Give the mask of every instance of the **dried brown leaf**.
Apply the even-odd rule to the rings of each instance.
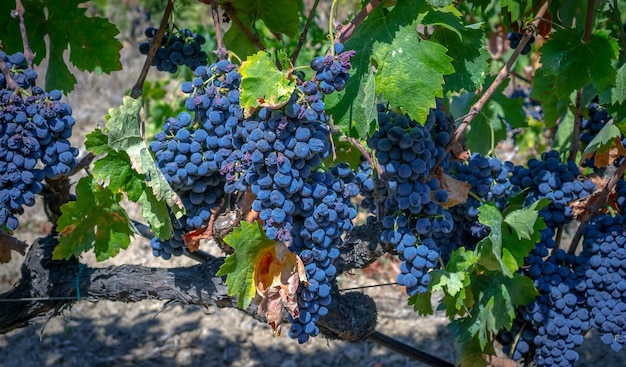
[[[484,358],[488,367],[517,367],[517,363],[509,358],[483,354],[483,358]]]
[[[456,205],[465,203],[467,200],[471,186],[469,183],[462,181],[456,179],[446,174],[439,172],[436,175],[440,182],[440,187],[445,190],[448,194],[448,200],[442,206],[447,209]]]
[[[256,288],[260,298],[258,312],[260,316],[264,316],[274,332],[275,337],[279,337],[281,332],[283,310],[285,310],[293,317],[298,317],[298,306],[296,296],[296,291],[301,282],[305,283],[307,281],[305,268],[301,259],[295,254],[289,251],[285,245],[277,240],[275,246],[262,255],[256,270]]]

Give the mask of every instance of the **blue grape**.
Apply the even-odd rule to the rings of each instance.
[[[172,73],[177,73],[179,65],[185,65],[193,70],[200,66],[206,66],[208,55],[206,52],[201,50],[201,47],[207,40],[200,34],[193,33],[188,29],[183,28],[172,33],[167,30],[162,38],[159,46],[152,63],[160,71],[166,71]],[[147,55],[150,51],[152,40],[156,35],[157,31],[155,27],[147,27],[144,33],[149,40],[139,43],[139,50],[141,54]],[[185,93],[191,93],[185,84],[182,91]]]

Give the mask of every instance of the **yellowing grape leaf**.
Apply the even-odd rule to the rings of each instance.
[[[224,263],[217,272],[217,276],[227,276],[226,281],[229,296],[238,295],[238,306],[243,309],[247,309],[252,301],[256,296],[256,274],[262,261],[266,260],[266,253],[275,247],[274,241],[267,238],[263,229],[258,222],[252,224],[242,221],[239,227],[234,229],[224,240],[227,244],[235,250],[233,254],[226,258]]]
[[[239,70],[242,76],[240,101],[242,106],[248,115],[251,113],[251,109],[258,106],[276,108],[280,107],[287,103],[296,86],[295,81],[289,78],[287,72],[279,70],[276,65],[270,54],[264,51],[259,52],[247,58],[241,65]]]
[[[265,317],[267,322],[273,329],[275,337],[279,337],[281,332],[281,326],[283,318],[283,308],[293,317],[297,318],[299,313],[296,292],[300,282],[307,282],[306,273],[304,265],[301,259],[295,254],[289,251],[285,245],[281,241],[276,241],[274,247],[271,247],[259,254],[260,259],[256,266],[256,275],[255,279],[257,287],[257,294],[261,297],[259,305],[258,314]]]

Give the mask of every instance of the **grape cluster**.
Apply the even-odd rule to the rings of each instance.
[[[319,329],[316,325],[318,318],[328,313],[327,307],[331,301],[331,283],[335,277],[337,271],[333,263],[340,253],[338,249],[342,242],[341,235],[352,229],[352,221],[356,216],[356,210],[350,201],[358,192],[358,187],[353,183],[354,175],[347,163],[341,163],[328,172],[315,172],[312,176],[310,182],[305,183],[301,192],[302,196],[301,202],[309,198],[311,203],[306,208],[300,207],[294,220],[292,231],[292,240],[289,249],[298,254],[305,266],[308,280],[307,284],[299,289],[297,298],[299,307],[297,316],[291,318],[292,324],[289,331],[289,337],[296,339],[301,343],[306,342],[310,336],[315,336],[319,333]]]
[[[43,178],[53,179],[71,174],[76,166],[78,150],[72,146],[68,140],[72,133],[72,128],[75,123],[70,105],[60,101],[62,93],[56,89],[48,93],[41,88],[34,85],[36,74],[33,70],[26,68],[24,56],[21,52],[11,55],[0,54],[10,68],[10,76],[19,83],[20,91],[9,90],[4,74],[0,80],[0,225],[10,230],[16,230],[19,223],[16,216],[24,212],[23,206],[32,206],[35,202],[35,195],[41,192]],[[40,161],[43,166],[43,170],[37,166]],[[29,93],[23,91],[30,87]]]
[[[451,152],[446,152],[452,138],[452,134],[455,128],[454,119],[443,111],[441,99],[436,99],[436,109],[431,109],[427,117],[424,127],[429,130],[433,140],[437,149],[436,161],[445,173],[449,173],[452,168]]]
[[[319,83],[319,89],[325,94],[330,94],[336,91],[341,91],[345,88],[346,82],[349,77],[349,71],[351,67],[350,59],[355,55],[355,51],[351,50],[344,50],[344,45],[341,43],[334,43],[334,53],[325,57],[319,56],[313,59],[311,63],[311,67],[316,73],[315,78]]]
[[[452,175],[455,179],[466,182],[470,185],[470,191],[478,197],[480,201],[475,197],[469,196],[465,203],[454,206],[449,209],[454,221],[454,231],[449,235],[438,240],[442,253],[443,258],[447,259],[452,251],[456,250],[460,245],[472,250],[479,241],[488,235],[490,231],[489,227],[478,222],[479,209],[483,201],[493,203],[501,212],[512,193],[512,186],[509,178],[514,169],[514,165],[510,161],[503,162],[495,157],[486,157],[474,152],[467,163],[456,162],[453,164]]]
[[[429,176],[438,158],[443,158],[431,135],[429,127],[423,126],[407,116],[392,112],[379,112],[379,128],[368,141],[369,147],[375,150],[375,156],[382,169],[387,195],[383,204],[382,223],[381,242],[395,246],[402,261],[397,279],[398,284],[405,285],[409,295],[425,292],[430,282],[429,270],[436,267],[440,251],[432,237],[439,232],[450,233],[453,228],[452,216],[440,205],[448,200],[447,191],[440,189],[439,179]]]
[[[206,39],[201,35],[192,32],[188,29],[183,28],[174,32],[165,32],[161,40],[161,43],[152,62],[152,66],[156,66],[157,70],[173,73],[177,72],[179,66],[184,65],[194,70],[199,66],[207,66],[207,52],[201,50],[201,45],[205,43]],[[144,31],[149,40],[139,44],[139,50],[141,54],[146,55],[149,53],[152,41],[157,33],[157,29],[153,27],[149,27]]]
[[[327,157],[330,151],[329,134],[326,122],[325,107],[318,88],[306,89],[314,83],[305,82],[292,96],[289,102],[281,109],[261,108],[254,118],[246,121],[246,126],[257,126],[247,135],[244,153],[248,155],[251,163],[246,179],[256,197],[251,207],[260,213],[260,217],[265,223],[265,228],[268,238],[290,241],[293,218],[300,205],[310,205],[308,200],[301,201],[302,191],[305,182],[311,175],[314,168],[320,165],[322,158]]]
[[[0,51],[0,56],[4,61],[14,81],[18,84],[20,88],[28,89],[33,85],[37,77],[36,71],[28,68],[26,58],[22,52],[18,52],[14,54],[8,55],[5,53]],[[0,73],[0,88],[6,88],[6,78],[4,74]]]
[[[234,136],[240,136],[243,129],[243,113],[239,104],[239,89],[241,77],[233,64],[227,61],[221,61],[208,67],[200,66],[194,71],[195,77],[192,82],[184,82],[181,87],[182,92],[188,94],[185,105],[189,112],[181,112],[177,118],[168,118],[150,146],[155,155],[156,163],[168,182],[181,198],[187,213],[180,219],[172,218],[175,231],[174,237],[166,241],[154,238],[151,242],[154,255],[167,259],[174,255],[182,255],[184,246],[183,234],[204,227],[210,219],[211,211],[218,203],[229,183],[235,181],[229,169],[229,162],[235,149],[233,145]]]
[[[599,214],[583,228],[584,241],[583,246],[583,254],[589,258],[585,274],[587,290],[586,302],[591,314],[591,325],[599,331],[603,343],[608,345],[617,352],[626,344],[626,221],[623,216],[618,214],[613,217],[607,214]]]
[[[251,208],[258,212],[268,238],[286,242],[290,250],[298,254],[306,266],[308,282],[297,290],[298,312],[293,315],[290,336],[302,343],[319,333],[316,321],[328,311],[326,307],[330,302],[331,283],[337,273],[333,263],[339,254],[342,233],[351,229],[356,210],[351,203],[351,198],[359,192],[352,171],[347,164],[340,164],[325,173],[317,169],[330,151],[329,130],[321,89],[322,82],[315,80],[302,82],[283,107],[259,107],[249,117],[244,118],[239,98],[241,76],[236,66],[227,61],[220,61],[208,67],[200,66],[195,69],[195,80],[181,84],[181,90],[188,95],[185,104],[188,111],[166,121],[162,131],[150,145],[159,167],[170,184],[183,200],[187,212],[180,222],[174,221],[175,237],[167,241],[153,240],[151,244],[155,255],[167,258],[182,252],[184,233],[207,225],[211,210],[222,195],[243,193],[249,189],[255,197]],[[349,58],[350,52],[343,52],[336,56],[346,70],[350,69]],[[337,74],[345,80],[349,75]]]
[[[582,180],[578,178],[580,174],[577,165],[572,161],[561,163],[558,151],[543,152],[540,160],[533,158],[528,161],[528,167],[516,166],[510,180],[516,191],[528,189],[524,204],[527,205],[544,198],[550,199],[550,204],[540,210],[539,214],[549,228],[561,227],[572,220],[572,210],[568,203],[592,195],[596,188],[594,183],[588,179]]]
[[[574,349],[582,344],[584,335],[591,327],[590,314],[582,301],[585,297],[586,285],[583,266],[584,258],[566,254],[562,249],[557,249],[545,260],[536,262],[529,267],[528,274],[535,282],[536,288],[540,291],[540,296],[523,310],[525,320],[531,323],[537,332],[537,336],[533,340],[535,350],[534,359],[539,366],[572,366],[574,362],[578,360],[579,355]]]
[[[510,43],[510,47],[513,49],[517,48],[520,42],[523,37],[523,34],[518,32],[509,32],[507,35],[507,39],[508,39]],[[532,35],[529,40],[528,42],[523,49],[522,48],[521,54],[525,54],[524,55],[529,53],[531,49],[531,44],[535,42],[535,37],[536,36]]]

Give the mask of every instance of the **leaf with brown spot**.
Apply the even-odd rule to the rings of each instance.
[[[260,297],[260,302],[258,312],[260,316],[266,317],[267,323],[273,328],[275,337],[280,337],[283,316],[283,310],[285,310],[293,317],[298,317],[298,306],[296,296],[296,292],[301,282],[306,283],[307,279],[304,265],[301,259],[295,254],[289,251],[282,242],[276,241],[275,246],[264,254],[262,259],[257,263],[256,275],[257,293]]]
[[[11,251],[18,251],[21,255],[25,255],[25,252],[27,245],[25,242],[21,241],[14,237],[0,230],[0,263],[6,263],[10,262],[11,258]]]

